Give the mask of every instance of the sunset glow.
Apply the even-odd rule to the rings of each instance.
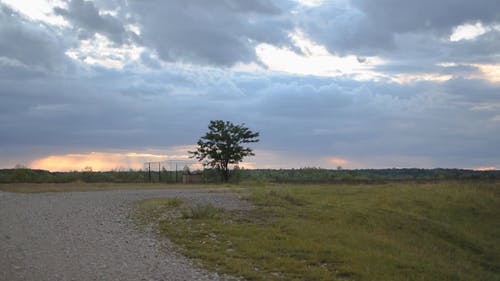
[[[40,159],[36,159],[28,165],[34,169],[40,169],[52,171],[71,171],[75,170],[80,171],[88,167],[89,167],[94,171],[101,171],[137,169],[143,169],[143,164],[147,159],[156,158],[165,159],[162,157],[142,157],[129,156],[128,154],[91,152],[92,153],[85,154],[51,155]]]
[[[350,162],[346,159],[337,157],[331,157],[333,158],[329,158],[328,161],[330,163],[333,165],[341,166],[344,165],[348,164]]]
[[[480,171],[494,171],[499,169],[495,166],[488,166],[486,167],[481,167],[473,168],[473,170]]]
[[[144,162],[156,162],[174,160],[187,160],[194,161],[189,158],[188,151],[193,150],[193,146],[177,146],[169,148],[150,150],[143,152],[99,152],[81,153],[58,155],[51,155],[34,160],[28,165],[30,168],[47,170],[52,171],[80,171],[90,167],[94,171],[127,170],[132,169],[136,170],[144,168]]]

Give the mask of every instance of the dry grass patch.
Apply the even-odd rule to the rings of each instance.
[[[95,183],[74,182],[70,183],[18,183],[0,184],[0,190],[2,191],[22,193],[32,193],[55,192],[72,192],[95,191],[118,190],[127,190],[150,189],[207,189],[214,188],[214,186],[199,184],[200,185],[192,184],[168,184],[146,183]]]

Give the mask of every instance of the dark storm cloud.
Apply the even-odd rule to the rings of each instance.
[[[282,11],[270,1],[263,0],[255,1],[234,0],[230,1],[213,1],[183,0],[167,1],[155,0],[153,1],[131,1],[130,6],[141,28],[141,35],[146,45],[156,50],[160,58],[166,61],[181,61],[189,63],[219,65],[227,66],[240,62],[247,62],[256,61],[255,46],[259,43],[268,43],[278,45],[289,44],[288,31],[290,27],[287,11]]]
[[[68,0],[66,2],[69,8],[66,9],[59,7],[54,8],[55,14],[62,16],[71,23],[76,30],[78,30],[80,38],[85,39],[94,36],[97,32],[102,34],[115,43],[122,44],[128,40],[129,34],[125,29],[123,23],[117,18],[108,14],[101,14],[99,10],[92,1],[78,0]]]
[[[42,23],[35,23],[31,22],[4,4],[0,3],[0,66],[0,74],[4,79],[8,76],[18,77],[20,75],[37,75],[41,72],[63,70],[67,66],[68,61],[64,53],[66,43],[56,34],[52,28]]]

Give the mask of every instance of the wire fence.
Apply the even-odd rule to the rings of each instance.
[[[198,182],[200,177],[195,175],[203,175],[204,168],[202,164],[194,160],[184,159],[173,159],[171,160],[162,161],[146,162],[144,164],[144,169],[146,176],[147,181],[152,182],[178,183],[181,182],[191,182],[193,178],[197,177]]]

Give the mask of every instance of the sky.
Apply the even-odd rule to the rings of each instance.
[[[412,1],[390,0],[226,0],[214,1],[192,0],[29,0],[0,0],[0,168],[11,168],[17,165],[54,171],[83,170],[141,169],[144,161],[185,160],[197,141],[206,132],[209,120],[220,119],[242,124],[260,133],[260,142],[252,145],[256,155],[240,165],[247,168],[293,168],[310,167],[333,168],[435,168],[500,169],[500,2],[496,0],[428,0]]]

